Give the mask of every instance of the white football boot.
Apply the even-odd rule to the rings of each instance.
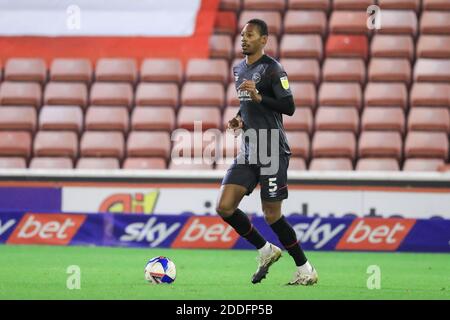
[[[302,285],[307,286],[316,284],[318,281],[318,274],[314,267],[312,266],[311,265],[311,270],[307,271],[302,271],[298,269],[297,270],[294,274],[293,278],[292,279],[288,284],[289,285]]]
[[[252,278],[251,282],[254,284],[261,282],[261,280],[265,278],[271,265],[277,261],[279,260],[279,259],[282,255],[282,250],[278,247],[272,244],[270,244],[270,249],[271,247],[270,253],[266,254],[262,254],[261,253],[259,257],[257,257],[258,263],[258,268]]]

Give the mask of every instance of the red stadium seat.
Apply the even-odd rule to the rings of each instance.
[[[400,160],[402,156],[402,138],[399,132],[379,131],[363,131],[360,136],[359,140],[358,149],[358,154],[360,158],[367,158],[374,157],[381,158],[385,157],[394,158]]]
[[[439,167],[443,165],[445,163],[443,159],[426,159],[416,158],[412,158],[410,159],[406,159],[403,166],[403,171],[438,171]]]
[[[397,160],[393,158],[365,158],[363,159],[359,159],[356,165],[356,171],[400,171],[400,169],[399,164]]]
[[[222,121],[222,126],[224,130],[227,128],[227,124],[229,120],[230,120],[236,116],[239,110],[239,107],[237,106],[229,106],[224,109],[224,111]]]
[[[353,169],[352,161],[350,159],[346,158],[313,158],[310,163],[309,168],[310,171],[352,171]]]
[[[33,106],[40,109],[42,102],[41,86],[37,83],[29,82],[12,82],[6,81],[0,84],[0,105],[18,105]]]
[[[86,85],[82,83],[71,83],[55,82],[51,82],[46,85],[44,96],[44,104],[49,105],[77,105],[85,109],[88,99],[88,94]]]
[[[213,106],[222,108],[224,106],[225,98],[225,94],[224,89],[222,84],[215,83],[195,82],[186,82],[183,87],[181,93],[181,104],[187,106]]]
[[[143,106],[169,106],[173,108],[177,108],[179,104],[179,95],[178,86],[173,83],[145,83],[141,82],[137,87],[136,92],[136,97],[135,99],[136,105]]]
[[[85,120],[85,126],[86,130],[95,130],[118,131],[122,131],[123,133],[127,133],[129,128],[129,120],[128,111],[126,107],[120,107],[116,106],[111,107],[107,106],[92,106],[87,109]]]
[[[322,69],[322,77],[323,81],[349,81],[358,82],[364,84],[366,80],[366,73],[365,64],[364,60],[360,59],[353,59],[331,58],[327,58],[324,62]]]
[[[382,28],[376,31],[382,34],[402,34],[416,36],[418,29],[418,22],[416,14],[413,10],[382,10],[381,18],[382,24]]]
[[[0,156],[13,156],[27,158],[31,155],[31,144],[32,142],[31,133],[27,131],[0,131]]]
[[[37,118],[37,113],[35,108],[31,106],[0,106],[0,130],[20,130],[33,132],[36,130]]]
[[[450,2],[449,2],[446,0],[422,0],[423,9],[426,10],[446,10],[446,11],[450,10]]]
[[[131,108],[133,97],[133,90],[131,84],[125,83],[114,83],[100,82],[96,82],[91,86],[90,98],[91,104],[96,105],[103,105],[126,106],[129,108]]]
[[[355,158],[356,150],[356,144],[355,135],[350,132],[322,131],[316,131],[313,138],[312,143],[312,154],[313,158],[322,157],[348,158],[353,160]]]
[[[364,96],[365,102],[365,106],[371,107],[386,106],[401,107],[406,110],[408,103],[408,93],[406,85],[403,83],[387,83],[369,82],[366,87]]]
[[[321,60],[323,56],[323,49],[322,40],[319,35],[310,35],[286,34],[282,36],[280,44],[280,58],[312,58],[316,59]]]
[[[217,34],[225,34],[230,36],[234,36],[236,32],[237,20],[237,16],[236,12],[230,11],[217,11],[216,16],[214,24],[214,33]]]
[[[248,21],[255,18],[261,19],[265,21],[268,27],[269,34],[273,34],[279,36],[281,32],[282,22],[281,16],[280,12],[276,11],[249,10],[243,10],[240,15],[238,27],[238,32],[240,32]]]
[[[236,88],[235,83],[230,83],[227,88],[226,99],[226,105],[229,106],[239,106],[240,104],[239,100],[237,96]]]
[[[410,62],[406,59],[400,59],[378,58],[372,58],[369,65],[368,71],[368,75],[369,81],[388,82],[403,82],[408,85],[411,81],[411,74],[412,76],[411,66]]]
[[[343,34],[366,34],[370,31],[367,27],[367,21],[368,17],[366,11],[333,11],[330,18],[329,23],[329,32],[336,34],[340,33]]]
[[[396,131],[403,134],[405,130],[405,118],[403,110],[399,107],[372,107],[368,108],[365,108],[362,114],[361,121],[361,129],[364,131],[369,130],[382,131],[380,130],[392,131]]]
[[[72,159],[64,157],[35,157],[31,159],[29,167],[31,169],[47,169],[45,170],[52,169],[54,170],[59,169],[73,169],[73,163]]]
[[[412,36],[408,35],[386,35],[378,34],[373,37],[371,44],[371,53],[372,57],[383,58],[404,58],[410,61],[414,58],[414,42]]]
[[[341,83],[323,82],[319,90],[319,105],[324,106],[352,106],[358,109],[362,108],[361,107],[362,101],[362,97],[361,86],[356,83]]]
[[[39,130],[57,130],[74,131],[80,134],[83,129],[83,114],[82,109],[78,106],[44,106],[41,110],[39,116]]]
[[[326,35],[327,19],[325,12],[317,10],[315,11],[287,10],[284,20],[284,33],[290,33],[294,34],[303,33],[308,33],[319,34],[322,36]]]
[[[264,49],[266,54],[272,57],[277,58],[279,55],[279,47],[277,37],[274,35],[269,35],[267,43]],[[241,39],[240,35],[235,36],[234,49],[234,54],[235,58],[243,58],[244,56],[242,53],[241,43]]]
[[[159,59],[154,58],[150,59],[145,59],[142,63],[140,71],[140,80],[144,82],[174,82],[180,84],[182,80],[183,75],[182,66],[180,61],[176,59]]]
[[[127,157],[162,157],[166,159],[170,158],[171,143],[170,136],[168,132],[154,132],[136,131],[132,131],[129,135],[127,142]]]
[[[322,106],[317,109],[315,120],[315,130],[330,131],[350,131],[357,134],[359,130],[359,119],[358,110],[352,107],[328,107]]]
[[[410,131],[406,137],[405,146],[405,158],[437,158],[447,160],[449,151],[449,144],[448,137],[447,133],[441,132],[432,132],[414,131]]]
[[[305,159],[297,157],[291,157],[289,161],[289,171],[294,170],[300,171],[304,171],[307,170]]]
[[[75,59],[59,58],[53,60],[50,69],[50,81],[83,82],[89,84],[92,80],[93,76],[93,72],[92,65],[89,59]]]
[[[25,169],[26,167],[26,162],[24,158],[18,157],[0,157],[0,168],[3,169]]]
[[[450,107],[450,98],[449,100],[450,84],[432,83],[414,83],[411,90],[410,97],[410,103],[412,107],[419,106],[435,106]]]
[[[446,133],[450,133],[450,116],[448,108],[440,108],[420,107],[416,107],[411,109],[409,114],[408,121],[408,131],[442,131]]]
[[[420,30],[421,34],[445,34],[450,35],[450,12],[446,11],[423,11],[421,18],[420,25]]]
[[[284,12],[285,8],[285,4],[286,5],[284,0],[243,0],[243,9],[248,10],[274,10],[282,12]]]
[[[444,59],[422,59],[417,59],[414,69],[414,81],[419,82],[450,82],[450,59],[442,60]]]
[[[110,82],[114,81],[134,83],[137,79],[137,68],[135,59],[123,58],[100,58],[97,62],[95,72],[96,81],[105,81]]]
[[[326,45],[326,57],[338,57],[351,58],[353,57],[367,59],[369,50],[367,37],[364,35],[347,35],[335,34],[328,37]]]
[[[226,84],[228,81],[229,76],[228,73],[228,64],[226,60],[220,59],[192,59],[188,61],[185,76],[187,81],[195,81],[216,82],[220,82]]]
[[[311,135],[313,128],[313,116],[311,108],[297,107],[293,115],[291,116],[283,116],[283,125],[286,131],[304,131]]]
[[[234,11],[236,12],[241,10],[241,0],[220,0],[219,9],[222,10],[227,10]]]
[[[78,156],[78,138],[76,133],[71,131],[39,131],[36,135],[34,141],[34,156],[41,157],[66,157],[74,159]]]
[[[331,5],[330,4],[331,0],[288,0],[288,7],[290,10],[295,9],[301,9],[316,10],[329,11]]]
[[[288,131],[287,130],[286,135],[291,151],[293,157],[300,157],[306,160],[308,160],[310,156],[310,142],[309,138],[308,133],[304,132],[298,132]]]
[[[80,153],[82,157],[114,157],[120,159],[122,159],[124,155],[125,144],[123,135],[121,132],[113,131],[85,131],[81,138],[80,147]]]
[[[132,170],[162,170],[167,168],[166,162],[165,158],[142,158],[138,157],[140,158],[126,158],[123,165],[123,169]]]
[[[80,158],[77,162],[76,169],[93,169],[97,170],[110,169],[108,170],[120,169],[120,165],[118,159],[116,158]]]
[[[212,143],[210,142],[214,142],[213,139],[218,138],[217,142],[221,141],[220,140],[220,136],[215,138],[214,135],[207,131],[205,132],[195,132],[181,130],[172,135],[173,145],[171,153],[172,155],[172,160],[175,158],[181,158],[202,157],[204,149]]]
[[[420,7],[420,0],[378,0],[378,4],[381,9],[393,9],[410,10],[419,11]]]
[[[367,7],[371,5],[376,3],[376,1],[374,0],[333,0],[333,6],[334,10],[366,10]]]
[[[279,60],[281,64],[284,68],[288,75],[290,81],[297,81],[312,82],[316,85],[318,85],[320,80],[320,69],[319,62],[315,59],[297,59],[283,58]]]
[[[220,35],[211,35],[209,41],[210,58],[219,59],[225,59],[229,60],[232,58],[233,52],[232,36],[228,35],[218,34]]]
[[[450,36],[432,35],[421,35],[418,40],[417,47],[417,58],[431,58],[433,59],[438,58],[446,58],[450,57]]]
[[[171,132],[175,127],[175,112],[173,108],[169,107],[136,107],[133,111],[131,118],[131,126],[132,130],[151,130],[166,131]]]
[[[43,59],[37,58],[11,58],[6,61],[4,73],[4,79],[7,81],[31,81],[38,82],[42,84],[46,82],[47,76],[47,72],[45,62]]]
[[[178,128],[182,128],[193,131],[196,127],[195,121],[201,127],[203,131],[214,128],[221,128],[221,114],[219,109],[214,107],[202,107],[186,106],[182,106],[178,112],[177,125]]]
[[[187,171],[198,170],[210,170],[214,169],[212,163],[207,162],[203,159],[199,158],[201,159],[193,159],[188,162],[190,163],[179,163],[175,162],[172,160],[169,165],[169,169],[172,170],[183,170]]]
[[[316,89],[313,83],[291,82],[290,84],[290,88],[294,97],[294,100],[296,107],[308,107],[312,109],[315,109],[317,105],[317,98]]]
[[[229,168],[233,163],[235,159],[234,157],[226,158],[222,159],[219,161],[215,162],[215,169],[218,170],[225,170],[229,169]]]

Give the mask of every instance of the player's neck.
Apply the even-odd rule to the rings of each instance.
[[[264,55],[264,51],[260,51],[251,55],[247,55],[246,57],[246,61],[247,65],[251,65],[257,61]]]

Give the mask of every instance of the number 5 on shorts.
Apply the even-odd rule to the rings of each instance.
[[[269,183],[269,192],[273,192],[277,191],[278,187],[277,188],[276,179],[278,178],[274,177],[268,179]]]

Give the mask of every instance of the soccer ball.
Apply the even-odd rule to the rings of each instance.
[[[144,272],[145,279],[152,284],[159,284],[164,283],[169,284],[175,281],[176,275],[176,269],[175,264],[168,258],[163,256],[159,256],[153,258],[148,261],[145,267]]]

